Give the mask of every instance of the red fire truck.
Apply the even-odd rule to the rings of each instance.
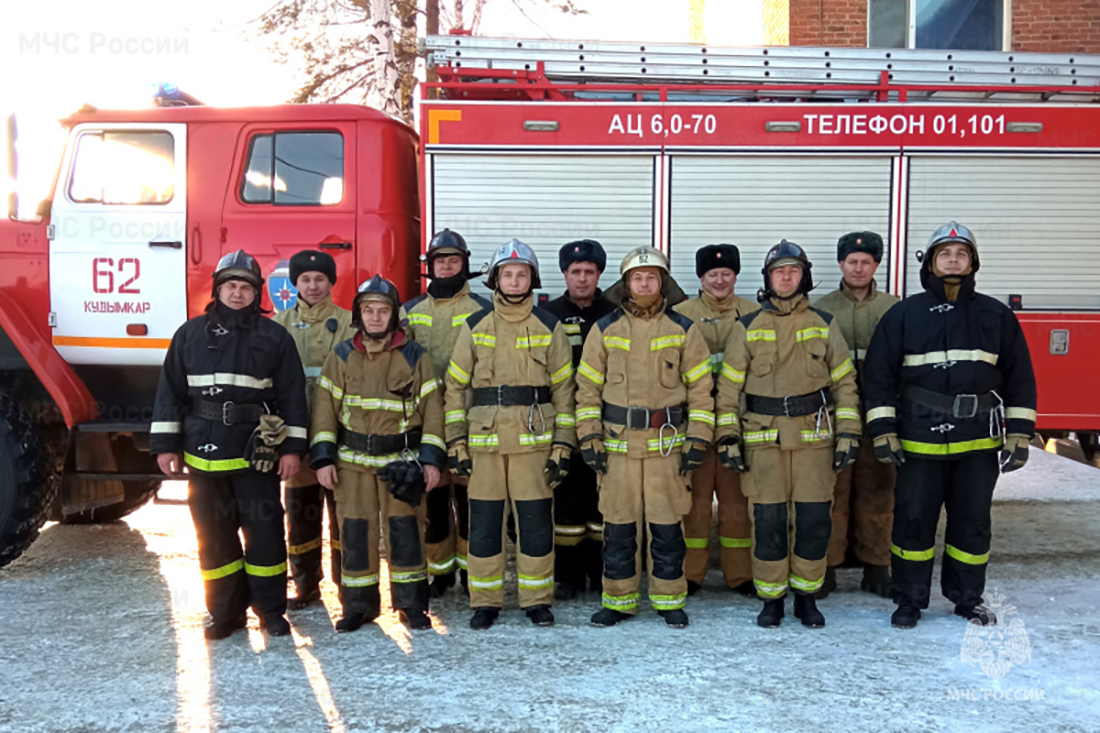
[[[296,250],[315,246],[335,255],[341,275],[334,297],[347,306],[356,282],[378,271],[394,279],[405,294],[419,291],[417,256],[429,232],[449,227],[463,233],[479,261],[513,235],[533,245],[544,262],[543,285],[550,295],[564,286],[554,267],[560,243],[585,236],[602,241],[612,264],[638,243],[666,250],[682,285],[692,283],[694,250],[708,242],[735,242],[743,252],[742,295],[760,286],[755,265],[780,237],[803,244],[817,264],[815,278],[827,289],[837,236],[851,230],[878,230],[889,243],[878,284],[901,296],[919,289],[915,254],[935,227],[953,218],[976,231],[983,260],[978,286],[1019,311],[1040,380],[1039,429],[1049,433],[1074,431],[1091,454],[1100,428],[1100,398],[1077,386],[1100,354],[1100,260],[1093,243],[1100,226],[1100,57],[958,52],[789,48],[738,49],[642,44],[504,40],[449,36],[426,39],[441,81],[423,86],[419,135],[372,109],[337,105],[229,109],[189,106],[113,112],[85,110],[66,120],[68,142],[51,195],[34,219],[0,221],[0,514],[0,567],[21,554],[48,517],[77,522],[114,520],[144,503],[161,481],[146,448],[151,404],[160,362],[174,329],[209,302],[211,270],[221,255],[241,247],[259,257],[269,283],[264,303],[278,310],[294,303],[284,263]]]

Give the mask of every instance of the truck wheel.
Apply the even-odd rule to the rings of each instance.
[[[0,567],[5,566],[17,558],[34,542],[47,518],[48,512],[56,496],[58,482],[45,480],[43,450],[39,435],[26,411],[8,392],[0,390]]]
[[[149,480],[145,481],[129,481],[123,482],[125,496],[124,501],[65,516],[60,522],[69,525],[78,524],[100,524],[113,522],[119,520],[144,506],[153,496],[161,485],[160,480]]]
[[[1100,454],[1100,442],[1097,431],[1080,431],[1075,433],[1087,463],[1096,466],[1098,457]]]

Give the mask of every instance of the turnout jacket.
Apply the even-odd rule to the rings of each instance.
[[[236,406],[256,405],[282,417],[290,429],[280,451],[284,454],[304,455],[307,450],[307,414],[304,371],[292,338],[284,328],[250,309],[235,311],[217,302],[209,313],[187,320],[174,334],[167,352],[156,394],[150,440],[151,454],[183,452],[185,464],[192,470],[221,473],[250,468],[243,456],[257,422],[226,424],[223,420],[204,418],[194,414],[193,403],[197,401]]]
[[[927,458],[949,458],[977,451],[996,450],[1003,444],[1001,411],[978,408],[971,416],[972,399],[955,400],[960,409],[944,413],[917,402],[907,388],[916,386],[946,396],[973,395],[1003,403],[1004,433],[1033,436],[1036,417],[1036,385],[1027,344],[1014,312],[999,301],[974,291],[974,274],[964,277],[954,301],[948,301],[941,279],[922,268],[921,281],[926,291],[901,301],[884,315],[872,339],[866,362],[866,396],[868,430],[873,437],[896,432],[905,451]]]
[[[870,292],[863,301],[856,300],[842,282],[838,289],[827,294],[818,300],[815,305],[817,309],[830,314],[834,317],[834,322],[840,329],[848,346],[850,357],[856,369],[857,382],[862,395],[865,391],[864,378],[866,354],[876,327],[883,316],[899,299],[891,294],[880,292],[877,288],[877,283],[872,279],[870,286]]]
[[[338,345],[326,359],[318,383],[312,422],[311,467],[316,470],[336,462],[340,468],[361,471],[376,469],[403,458],[403,448],[382,453],[369,453],[349,447],[346,442],[346,431],[375,436],[401,436],[417,430],[421,434],[419,448],[412,444],[409,449],[419,461],[443,468],[446,464],[445,446],[442,439],[443,421],[440,387],[426,350],[399,328],[385,343],[365,339],[361,331]]]
[[[720,301],[704,290],[698,297],[687,300],[673,307],[676,312],[686,316],[696,323],[710,350],[713,377],[716,381],[720,373],[726,344],[737,320],[746,315],[760,310],[759,304],[740,297],[733,293]]]
[[[406,319],[413,338],[427,350],[431,358],[436,375],[441,379],[446,372],[461,326],[470,315],[492,306],[491,302],[482,296],[472,293],[467,282],[454,296],[446,298],[434,297],[427,293],[420,295],[404,304],[401,317]]]
[[[712,441],[715,421],[713,400],[711,394],[713,382],[709,349],[698,325],[689,318],[665,307],[649,317],[637,316],[620,307],[598,321],[586,338],[577,376],[577,432],[581,439],[593,435],[600,435],[607,451],[625,454],[632,458],[654,457],[669,449],[669,441],[678,450],[688,436],[708,444]],[[650,427],[643,429],[627,429],[624,423],[605,416],[604,405],[626,408],[643,408],[651,411],[683,407],[683,419],[672,437],[668,428]]]
[[[549,449],[553,443],[575,447],[574,375],[568,338],[559,320],[546,310],[533,306],[533,295],[518,304],[510,304],[498,294],[494,296],[491,306],[472,315],[462,324],[446,374],[445,415],[447,444],[465,439],[471,452],[525,453]],[[499,387],[549,388],[550,399],[535,405],[507,405],[491,404],[467,408],[467,391]]]
[[[738,319],[730,335],[720,373],[717,400],[717,438],[740,437],[747,449],[778,447],[787,450],[832,443],[838,433],[860,436],[861,428],[855,372],[844,338],[831,315],[811,307],[808,298],[802,296],[794,302],[767,300],[761,310]],[[830,420],[816,413],[794,416],[761,414],[750,410],[739,416],[742,395],[773,398],[795,397],[825,390],[831,397]]]
[[[616,306],[604,299],[602,292],[597,289],[592,302],[588,307],[582,308],[570,299],[567,292],[561,296],[545,304],[544,308],[559,319],[568,338],[572,351],[572,362],[575,370],[579,364],[585,339],[598,320],[614,311]]]
[[[351,312],[336,305],[330,296],[312,306],[299,298],[294,307],[276,313],[271,320],[287,329],[297,348],[305,373],[307,406],[311,412],[317,382],[326,359],[337,344],[352,337],[355,331],[351,321]],[[317,484],[315,473],[308,467],[308,460],[296,475],[285,483],[292,488]]]

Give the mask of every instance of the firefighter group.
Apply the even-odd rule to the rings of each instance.
[[[403,303],[395,285],[378,274],[359,285],[349,313],[330,298],[338,274],[332,257],[320,251],[299,251],[288,263],[298,302],[269,319],[261,308],[263,277],[255,258],[240,250],[217,265],[207,312],[181,325],[170,343],[156,397],[150,447],[164,473],[176,477],[186,465],[212,640],[245,627],[249,607],[272,637],[291,633],[285,612],[321,601],[323,526],[328,512],[331,575],[343,609],[335,631],[353,632],[383,612],[380,584],[387,579],[391,604],[409,629],[430,629],[429,605],[450,590],[469,593],[472,629],[489,629],[503,610],[508,546],[514,545],[518,604],[534,626],[553,625],[552,603],[596,590],[603,600],[590,622],[599,628],[622,623],[648,604],[673,629],[688,626],[687,599],[704,586],[715,502],[721,575],[730,591],[762,600],[757,624],[778,628],[792,594],[794,616],[809,629],[826,625],[817,602],[837,590],[837,567],[860,565],[862,590],[894,600],[893,627],[914,628],[930,601],[938,516],[947,508],[940,588],[958,616],[984,626],[997,621],[982,599],[990,550],[992,494],[999,475],[1025,465],[1036,416],[1036,388],[1028,350],[1016,317],[1006,305],[974,290],[979,261],[975,234],[953,221],[933,232],[920,264],[921,293],[900,301],[875,286],[884,240],[873,232],[846,233],[837,241],[840,287],[812,303],[813,272],[804,248],[782,239],[764,257],[761,288],[752,301],[734,293],[741,273],[740,252],[731,244],[704,245],[694,255],[700,295],[685,299],[661,250],[642,245],[624,255],[614,287],[598,288],[608,257],[599,243],[585,238],[561,246],[558,263],[568,290],[539,307],[540,267],[533,249],[515,238],[496,250],[485,273],[490,299],[471,292],[470,248],[458,232],[440,231],[427,247],[427,292]],[[287,598],[288,571],[296,594]]]

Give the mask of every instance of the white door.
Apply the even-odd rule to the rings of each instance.
[[[68,362],[82,364],[161,364],[173,332],[186,320],[186,125],[182,124],[80,124],[71,131],[51,211],[50,274],[51,309],[54,313],[53,344]]]
[[[819,286],[814,297],[837,288],[841,278],[836,262],[836,246],[839,236],[852,231],[873,231],[881,234],[885,243],[884,257],[875,278],[882,290],[888,281],[891,186],[891,158],[884,156],[796,155],[681,155],[672,157],[670,196],[670,249],[673,275],[689,295],[695,295],[700,287],[695,272],[695,252],[705,244],[734,243],[740,250],[742,269],[735,292],[753,301],[757,290],[763,285],[761,271],[766,251],[784,238],[804,247],[813,264],[813,280]]]
[[[559,247],[570,241],[587,238],[599,241],[608,254],[608,265],[600,285],[606,289],[618,279],[618,266],[626,252],[640,245],[653,245],[654,155],[577,155],[553,154],[436,154],[431,156],[430,183],[429,235],[446,227],[463,235],[472,251],[471,265],[475,270],[487,261],[496,248],[515,237],[533,247],[540,261],[542,291],[555,299],[566,289],[558,265]]]

